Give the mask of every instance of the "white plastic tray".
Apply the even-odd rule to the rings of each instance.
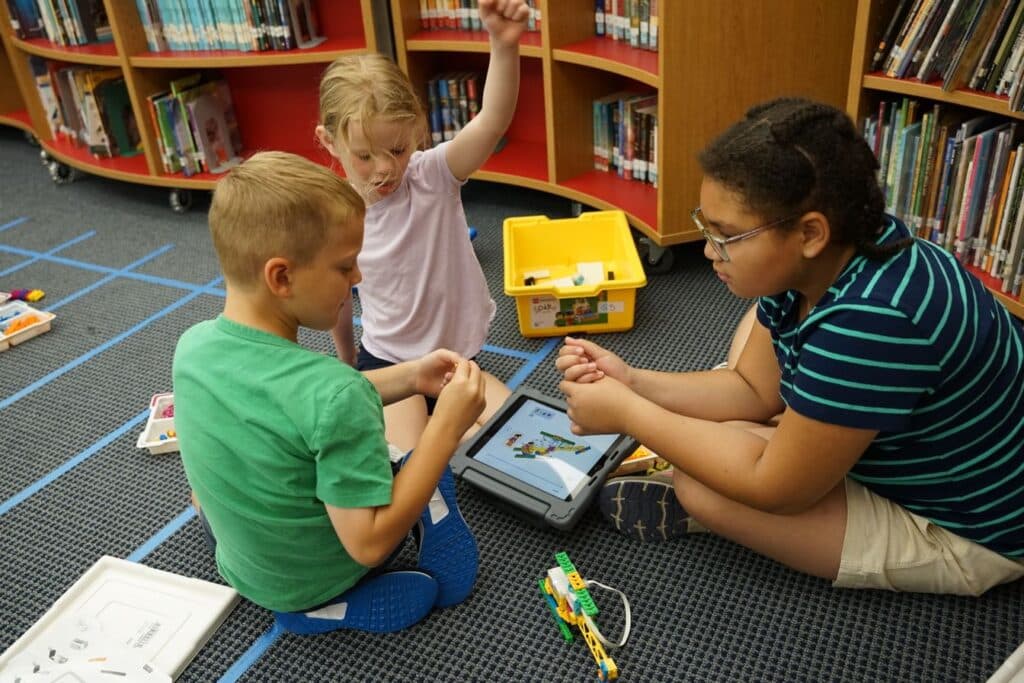
[[[53,313],[36,309],[22,301],[16,300],[0,304],[0,351],[7,350],[10,346],[17,345],[51,329],[52,320],[56,317]],[[38,321],[11,334],[6,333],[13,322],[27,315],[35,315]]]
[[[173,452],[177,452],[179,449],[177,436],[169,434],[175,430],[173,414],[173,393],[162,393],[151,396],[150,411],[145,428],[138,438],[136,447],[149,449],[151,454],[159,454]],[[162,434],[165,438],[161,439]]]
[[[0,657],[0,681],[5,683],[21,674],[23,680],[84,680],[76,675],[66,679],[61,675],[73,666],[78,674],[93,661],[107,661],[107,668],[119,667],[124,672],[118,679],[111,676],[99,680],[157,681],[177,678],[231,611],[240,598],[233,588],[160,570],[104,555],[56,601],[51,608]],[[50,677],[39,679],[34,676],[49,673]]]

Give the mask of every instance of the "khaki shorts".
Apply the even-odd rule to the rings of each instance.
[[[833,586],[847,588],[870,588],[917,592],[969,595],[980,595],[993,586],[1015,580],[1024,576],[1024,563],[999,554],[953,533],[870,491],[859,483],[846,478],[847,522],[838,575]]]

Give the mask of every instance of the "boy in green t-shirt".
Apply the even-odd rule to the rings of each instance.
[[[334,358],[297,345],[298,327],[331,330],[360,273],[356,260],[361,247],[365,208],[360,196],[332,171],[295,155],[267,151],[253,156],[217,183],[209,215],[210,230],[227,286],[223,314],[186,330],[177,344],[173,373],[177,429],[185,471],[215,542],[218,569],[227,582],[250,600],[275,612],[278,623],[292,632],[313,633],[347,627],[384,633],[404,628],[422,619],[434,607],[456,604],[467,597],[477,577],[478,551],[473,536],[458,510],[449,461],[463,434],[484,408],[484,381],[477,365],[443,349],[416,360],[362,374]],[[437,396],[437,409],[421,441],[393,476],[381,406],[416,394]],[[415,525],[419,527],[418,571],[370,571],[385,563]]]

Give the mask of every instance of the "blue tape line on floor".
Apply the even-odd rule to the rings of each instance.
[[[51,256],[61,250],[90,238],[97,233],[94,231],[89,231],[36,256],[33,256],[22,262],[14,265],[0,272],[0,276],[4,276],[22,269],[43,259],[44,256]]]
[[[527,360],[530,360],[534,357],[532,353],[493,345],[485,344],[481,349],[485,351],[511,357]]]
[[[63,464],[7,500],[0,504],[0,516],[4,515],[11,509],[87,459],[147,419],[149,412],[149,407],[116,429],[110,432]]]
[[[0,244],[0,252],[31,257],[37,257],[41,260],[84,270],[106,274],[120,273],[119,269],[90,263],[7,245]],[[211,288],[207,285],[201,285],[142,273],[129,272],[119,275],[124,278],[190,291],[203,290],[207,293],[223,296],[224,290],[217,288]]]
[[[511,377],[507,383],[509,388],[515,390],[547,357],[551,352],[563,340],[559,337],[553,337],[546,342],[538,351],[533,354],[530,360],[526,363]]]
[[[196,516],[195,510],[190,504],[186,509],[175,518],[167,524],[126,558],[128,561],[139,562],[192,519]]]
[[[75,368],[148,326],[148,325],[190,302],[201,294],[206,293],[206,289],[220,282],[222,278],[217,277],[205,286],[181,298],[123,332],[60,367],[13,394],[7,398],[0,401],[0,410],[4,409]]]
[[[284,632],[282,628],[275,622],[272,627],[265,632],[253,644],[225,673],[217,683],[234,683],[249,669]]]
[[[52,311],[75,300],[96,289],[118,278],[128,271],[132,270],[161,255],[172,249],[174,245],[167,244],[136,261],[115,272],[110,274],[91,284],[44,308],[43,310]]]
[[[17,226],[29,220],[29,217],[20,217],[0,226],[0,232],[4,231]]]

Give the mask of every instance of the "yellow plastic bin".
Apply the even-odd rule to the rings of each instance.
[[[581,332],[613,332],[631,329],[634,322],[636,290],[646,284],[646,278],[623,211],[601,211],[585,213],[576,218],[551,220],[545,216],[518,217],[506,219],[503,224],[505,293],[516,298],[517,310],[521,333],[527,337],[557,336]]]

